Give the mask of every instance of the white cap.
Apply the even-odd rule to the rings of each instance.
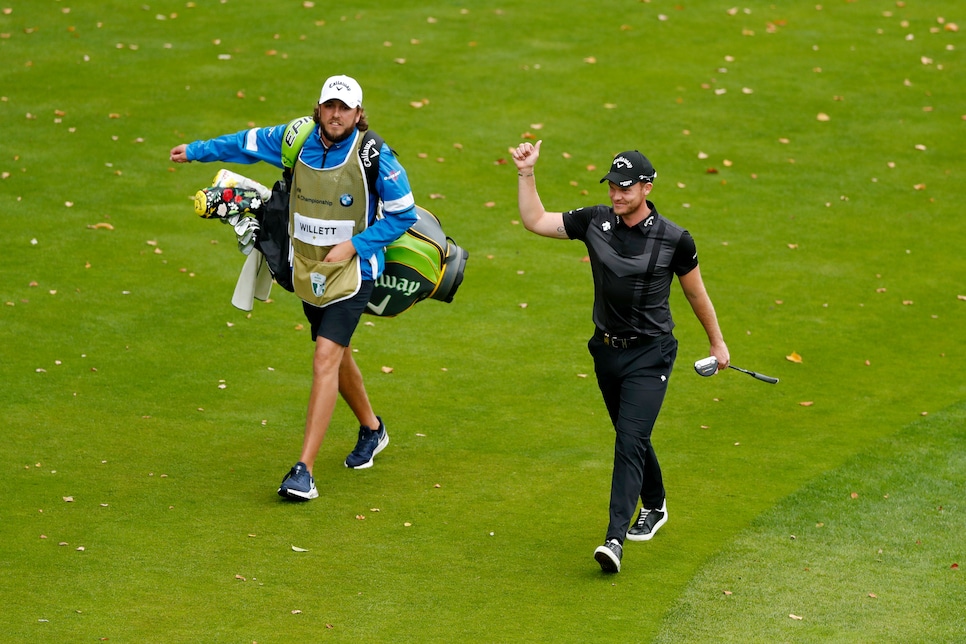
[[[329,78],[324,82],[319,101],[319,105],[333,99],[339,100],[346,104],[350,109],[361,106],[363,97],[362,88],[356,80],[346,75],[337,75]]]

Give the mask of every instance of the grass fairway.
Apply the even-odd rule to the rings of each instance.
[[[6,3],[0,17],[0,211],[4,227],[0,271],[0,405],[4,448],[0,454],[0,634],[9,642],[458,641],[747,641],[962,640],[963,489],[966,311],[963,197],[966,99],[961,3],[864,0],[825,3],[603,2],[430,3],[365,1],[332,9],[324,3],[199,0],[144,3],[38,0]],[[309,383],[312,348],[297,300],[278,289],[249,315],[231,308],[230,297],[242,261],[229,228],[194,216],[189,197],[222,166],[169,164],[167,151],[176,144],[308,114],[323,79],[336,72],[360,79],[371,124],[400,154],[417,198],[470,253],[465,281],[452,305],[429,301],[393,320],[366,318],[353,341],[377,412],[385,418],[392,442],[371,471],[348,471],[341,463],[355,441],[356,422],[341,404],[315,466],[320,499],[301,506],[280,501],[275,487],[298,454]],[[525,137],[544,139],[537,184],[548,209],[560,210],[607,200],[599,181],[613,153],[637,146],[660,171],[651,199],[697,238],[704,276],[736,364],[782,378],[774,387],[733,371],[704,380],[689,366],[708,349],[680,291],[673,294],[681,356],[655,436],[668,486],[670,520],[653,542],[627,545],[621,575],[604,577],[591,557],[606,528],[612,437],[584,344],[592,332],[590,271],[581,245],[530,236],[516,221],[516,181],[506,148]],[[276,171],[253,165],[230,168],[270,185]]]

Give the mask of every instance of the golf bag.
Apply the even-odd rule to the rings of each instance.
[[[444,233],[437,216],[417,205],[419,220],[385,249],[385,272],[374,282],[374,288],[365,312],[379,317],[393,317],[411,308],[418,302],[428,298],[450,303],[462,282],[468,253]],[[290,260],[289,205],[288,183],[284,180],[276,182],[268,199],[260,200],[253,192],[245,202],[232,203],[240,191],[226,192],[224,186],[215,186],[199,191],[195,199],[196,212],[202,217],[226,220],[225,214],[257,222],[253,246],[264,255],[266,264],[274,281],[287,291],[294,292]],[[263,198],[266,190],[260,192]]]
[[[413,226],[385,249],[385,271],[376,281],[365,313],[386,317],[393,317],[407,310],[423,299],[430,298],[448,303],[452,302],[456,292],[462,282],[468,253],[444,233],[436,216],[420,206],[415,206],[420,218]]]
[[[291,267],[289,261],[290,238],[288,225],[289,215],[289,192],[285,181],[276,181],[270,197],[255,214],[260,226],[254,246],[263,253],[272,276],[277,284],[289,292],[294,292]]]

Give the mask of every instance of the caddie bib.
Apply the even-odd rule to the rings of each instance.
[[[304,301],[319,308],[354,296],[361,288],[361,269],[358,255],[341,262],[323,262],[331,248],[365,230],[368,225],[369,195],[359,154],[363,134],[357,131],[350,151],[341,165],[321,170],[309,167],[299,159],[295,164],[291,189],[289,227],[292,243],[294,292]]]

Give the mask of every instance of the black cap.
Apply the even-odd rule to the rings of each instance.
[[[609,173],[601,179],[600,183],[610,181],[622,187],[628,187],[639,182],[653,182],[657,174],[651,163],[643,154],[636,150],[621,152],[614,159]]]

